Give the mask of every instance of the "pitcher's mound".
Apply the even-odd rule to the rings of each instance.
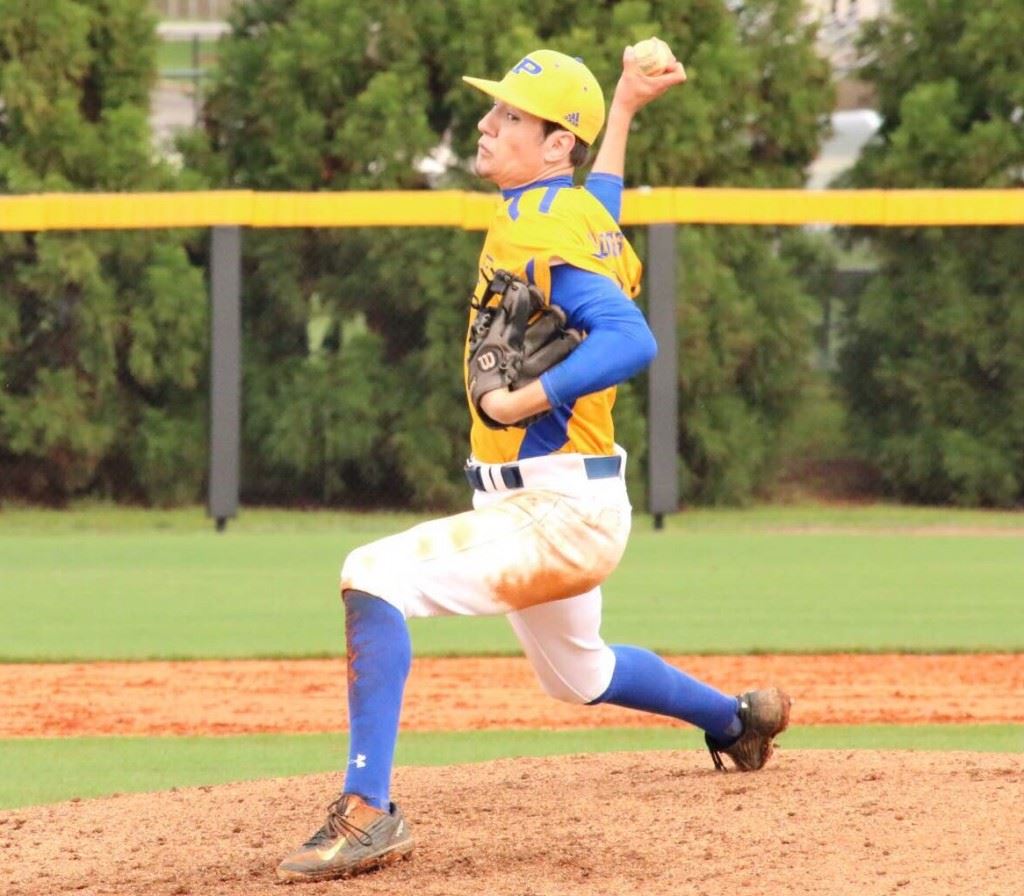
[[[575,894],[709,894],[946,896],[966,892],[1007,896],[1021,892],[1020,833],[1024,828],[1024,757],[1014,754],[782,751],[759,774],[715,773],[706,754],[691,752],[621,753],[507,760],[458,767],[398,769],[395,792],[418,839],[413,860],[349,881],[283,887],[274,883],[275,864],[318,828],[340,782],[339,775],[323,775],[76,802],[0,813],[0,878],[11,896],[63,893],[172,896],[235,896],[380,893],[390,896],[529,896]]]

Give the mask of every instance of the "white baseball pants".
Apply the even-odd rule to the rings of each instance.
[[[395,606],[407,618],[447,615],[506,615],[545,691],[557,699],[587,704],[608,689],[614,667],[614,656],[601,637],[601,583],[614,570],[622,556],[630,531],[631,509],[623,480],[625,454],[617,477],[590,479],[582,455],[564,454],[524,460],[517,465],[524,487],[509,488],[483,464],[485,486],[495,490],[475,491],[471,511],[428,522],[358,548],[347,557],[341,572],[341,590],[355,589],[378,596]]]

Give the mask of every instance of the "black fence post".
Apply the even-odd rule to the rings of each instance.
[[[215,520],[218,533],[225,529],[227,520],[237,515],[239,500],[240,464],[241,376],[241,228],[237,226],[214,226],[211,235],[211,307],[210,428],[208,499],[208,513]]]
[[[648,271],[649,297],[648,320],[658,344],[658,355],[649,370],[648,422],[649,472],[648,502],[656,530],[664,527],[664,514],[677,512],[679,501],[678,466],[678,383],[676,289],[676,224],[655,224],[648,227]]]

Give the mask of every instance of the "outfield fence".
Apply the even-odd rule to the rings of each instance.
[[[211,230],[210,294],[211,302],[210,423],[208,510],[220,530],[238,512],[240,475],[242,243],[245,228],[447,227],[479,232],[487,228],[498,202],[496,194],[460,191],[297,193],[237,191],[117,194],[59,193],[0,197],[0,232],[34,232],[72,230],[126,230],[204,227]],[[648,316],[661,348],[648,376],[648,508],[659,526],[664,514],[674,512],[679,506],[676,306],[677,300],[676,229],[679,224],[886,227],[954,227],[1015,226],[1024,224],[1024,190],[770,190],[713,188],[643,188],[624,191],[622,226],[646,226]]]
[[[0,231],[29,231],[237,226],[261,228],[431,226],[486,230],[497,201],[495,194],[463,191],[358,191],[335,193],[271,192],[229,190],[167,193],[55,193],[0,197]],[[897,227],[1018,225],[1024,222],[1024,190],[828,190],[700,188],[639,188],[624,191],[621,225],[663,224],[832,225]]]

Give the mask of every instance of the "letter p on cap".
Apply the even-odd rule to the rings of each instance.
[[[522,59],[512,70],[513,74],[524,73],[532,75],[537,75],[541,73],[543,68],[528,56]]]

